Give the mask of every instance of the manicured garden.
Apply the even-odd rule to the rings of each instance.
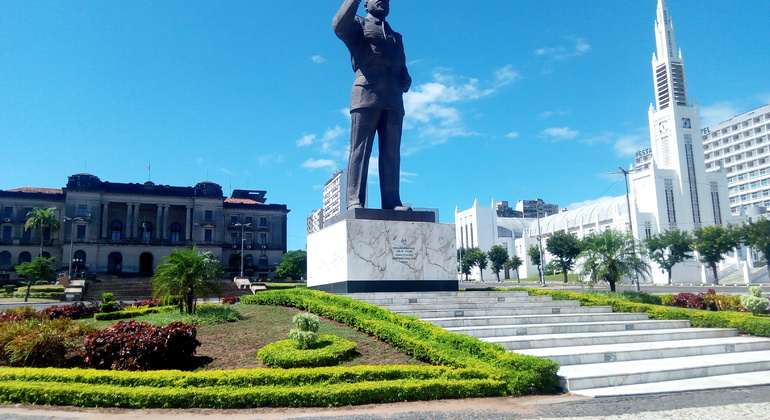
[[[265,406],[326,406],[433,399],[552,393],[557,391],[556,364],[550,361],[508,353],[500,346],[485,343],[475,338],[454,334],[414,318],[397,315],[376,306],[316,291],[297,289],[265,292],[243,298],[240,305],[219,307],[236,308],[243,320],[196,326],[179,322],[163,325],[167,321],[157,317],[180,313],[161,307],[122,308],[123,315],[133,315],[134,320],[117,322],[92,320],[94,307],[79,305],[75,308],[60,307],[48,310],[48,314],[29,312],[3,315],[0,321],[0,337],[12,337],[2,329],[12,330],[24,324],[35,344],[26,346],[31,349],[62,344],[56,352],[43,352],[45,358],[7,358],[9,346],[0,342],[4,364],[24,366],[48,365],[60,367],[0,367],[0,402],[145,408],[154,407],[196,407],[235,408]],[[286,338],[292,319],[301,309],[324,317],[316,350],[340,351],[341,366],[282,369],[258,367],[264,364],[255,357],[258,349]],[[90,321],[74,321],[66,316],[89,317]],[[152,370],[160,367],[198,370]],[[44,331],[45,341],[31,331]],[[310,359],[300,352],[300,359]],[[198,307],[198,314],[207,310]]]

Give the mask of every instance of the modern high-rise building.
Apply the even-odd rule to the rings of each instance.
[[[347,197],[346,193],[347,189],[347,178],[344,170],[340,170],[333,175],[325,184],[323,190],[323,218],[324,222],[346,210],[347,201]]]
[[[702,128],[702,139],[707,169],[725,168],[729,197],[729,205],[732,215],[737,216],[746,213],[751,207],[770,207],[770,140],[767,135],[770,130],[770,104],[734,117],[715,126]]]

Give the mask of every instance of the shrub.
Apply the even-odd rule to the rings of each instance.
[[[138,308],[143,307],[147,307],[147,308],[160,306],[160,300],[158,299],[148,299],[150,300],[145,300],[137,301],[129,305],[131,307]]]
[[[674,306],[673,303],[674,295],[672,294],[665,294],[663,295],[659,295],[659,296],[661,300],[661,305],[668,306]]]
[[[741,305],[755,316],[761,314],[765,313],[767,311],[769,300],[763,297],[757,297],[753,295],[741,295],[740,298]]]
[[[93,316],[95,320],[100,321],[128,319],[139,317],[145,315],[159,313],[173,308],[171,307],[150,307],[132,308],[134,307],[126,309],[109,312],[103,312],[95,313]]]
[[[33,307],[29,306],[21,306],[0,312],[0,324],[7,322],[14,322],[27,319],[37,318],[41,318],[41,316]]]
[[[240,297],[224,297],[220,300],[222,304],[226,304],[233,305],[239,302],[240,302]]]
[[[350,358],[355,355],[357,346],[355,342],[333,335],[319,335],[313,348],[300,348],[300,342],[293,340],[282,340],[266,345],[259,350],[257,356],[266,366],[284,368],[314,367],[335,365]]]
[[[706,309],[706,305],[704,300],[702,294],[685,293],[681,293],[674,296],[673,301],[673,306],[692,309]]]
[[[93,317],[97,310],[96,305],[86,305],[83,301],[68,305],[57,305],[51,306],[40,311],[40,314],[51,319],[66,318],[74,320],[83,319]]]
[[[148,323],[133,321],[122,321],[109,328],[93,332],[84,339],[84,361],[88,366],[101,369],[126,370],[145,370],[167,368],[182,366],[195,352],[200,343],[196,338],[196,327],[179,322],[173,323],[166,326],[154,326]]]
[[[104,313],[115,312],[121,309],[119,305],[114,299],[114,293],[102,293],[102,302],[99,306],[99,311]]]
[[[35,281],[34,285],[38,286],[43,285],[49,285],[49,282],[45,280],[39,280]]]
[[[292,319],[293,324],[298,328],[294,329],[291,329],[288,335],[291,341],[295,343],[297,348],[303,350],[313,348],[318,338],[317,332],[320,326],[320,321],[318,317],[312,314],[305,313],[301,313],[294,316]]]
[[[14,366],[33,366],[37,367],[56,366],[62,366],[67,362],[66,355],[79,349],[84,336],[94,328],[90,326],[75,322],[67,317],[54,320],[42,319],[28,319],[15,322],[11,322],[0,325],[0,358]]]
[[[17,287],[14,285],[13,285],[7,284],[9,285],[4,285],[3,288],[4,293],[8,294],[9,295],[14,293],[15,291],[16,293]]]
[[[750,287],[749,288],[749,294],[755,297],[757,297],[761,298],[762,296],[762,287],[760,286],[752,286]]]

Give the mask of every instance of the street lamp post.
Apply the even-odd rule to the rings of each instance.
[[[542,243],[542,235],[541,231],[540,218],[539,214],[540,208],[539,203],[536,207],[537,220],[538,230],[538,245],[540,256],[540,268],[539,273],[541,286],[545,287],[546,283],[545,282],[544,272],[545,266]]]
[[[636,241],[633,230],[633,223],[631,209],[629,191],[628,175],[631,173],[631,170],[626,170],[622,167],[618,165],[618,169],[623,173],[625,182],[626,196],[627,206],[628,210],[629,224],[629,229],[634,243],[632,243],[632,252],[636,255],[635,245],[635,241]],[[634,277],[635,287],[636,291],[639,292],[641,291],[638,273],[636,273]]]
[[[79,217],[71,218],[65,216],[63,219],[65,222],[68,221],[72,222],[71,226],[70,251],[68,269],[68,280],[71,281],[72,279],[73,254],[74,244],[74,240],[75,222],[83,219]]]
[[[238,277],[244,278],[244,249],[245,237],[244,239],[245,231],[245,227],[250,227],[252,223],[247,223],[243,224],[239,223],[235,223],[234,226],[241,227],[242,232],[241,233],[241,244],[240,267],[240,276]]]

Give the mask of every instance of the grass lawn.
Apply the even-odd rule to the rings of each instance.
[[[256,357],[256,353],[262,346],[275,341],[286,339],[290,329],[294,328],[291,318],[301,311],[294,308],[256,305],[233,305],[244,316],[245,320],[216,325],[198,326],[197,337],[201,344],[196,353],[203,370],[242,369],[265,367]],[[422,365],[426,364],[404,354],[387,344],[345,325],[321,317],[320,334],[334,334],[358,343],[358,356],[340,365],[342,366],[407,364]],[[90,319],[81,321],[94,325],[98,328],[106,328],[119,321],[97,321]],[[138,317],[134,319],[142,322],[144,317]]]

